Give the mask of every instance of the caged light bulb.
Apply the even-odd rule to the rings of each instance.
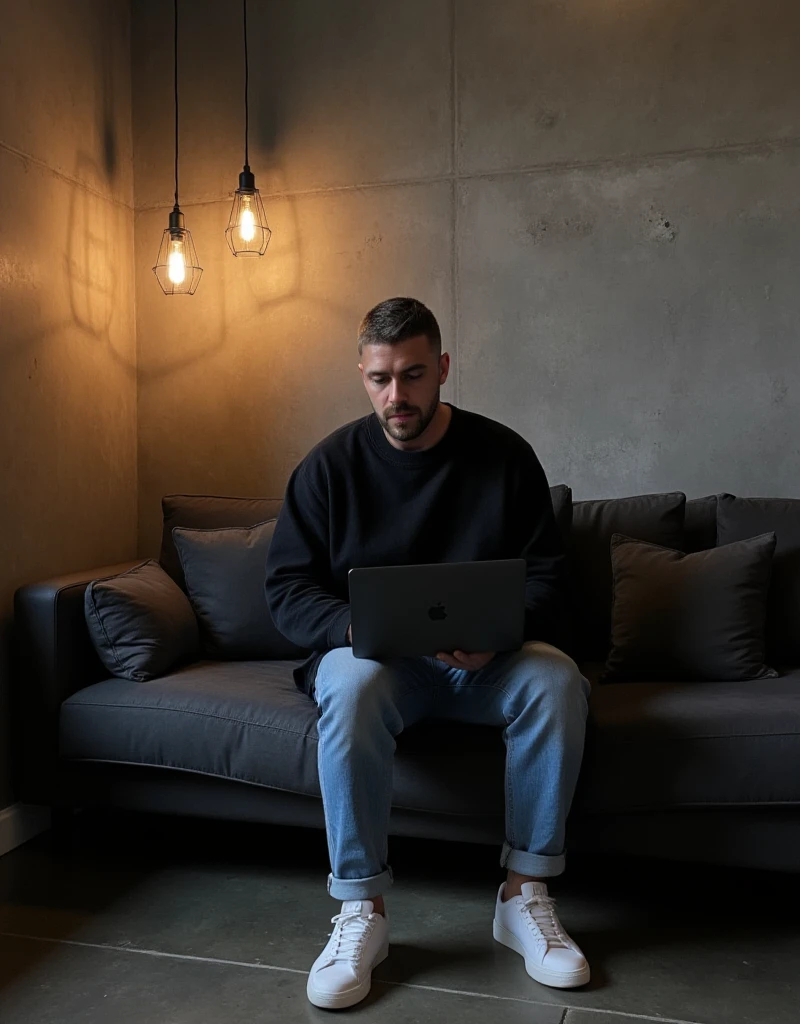
[[[194,294],[202,274],[202,269],[199,265],[191,233],[185,226],[184,216],[179,207],[178,181],[179,159],[178,111],[178,0],[174,0],[174,56],[173,63],[174,85],[174,119],[175,135],[174,158],[174,206],[169,215],[168,227],[164,228],[155,264],[152,268],[160,287],[165,295]]]
[[[202,274],[202,269],[199,265],[191,234],[185,227],[183,214],[177,204],[169,215],[169,226],[164,229],[156,263],[153,269],[160,286],[166,295],[185,294],[194,294]]]
[[[252,210],[249,196],[242,196],[242,206],[240,219],[239,230],[242,239],[246,242],[251,242],[255,236],[255,217]]]
[[[229,246],[234,256],[262,256],[267,248],[271,234],[259,192],[255,185],[255,177],[246,163],[239,177],[239,186],[235,191],[227,228],[225,234]]]
[[[168,257],[168,278],[175,285],[179,285],[184,282],[186,274],[186,265],[183,240],[179,238],[171,240],[170,247],[170,251]]]

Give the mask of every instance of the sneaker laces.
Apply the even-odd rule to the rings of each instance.
[[[343,961],[354,961],[359,962],[366,941],[373,930],[375,913],[365,916],[357,912],[349,911],[340,913],[330,919],[335,926],[332,936],[332,948],[330,956],[330,962]]]
[[[529,928],[537,931],[548,947],[570,948],[567,942],[555,912],[555,899],[547,895],[539,894],[523,900],[522,911]]]

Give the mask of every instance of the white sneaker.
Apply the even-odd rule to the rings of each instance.
[[[588,983],[590,979],[590,968],[580,948],[565,932],[555,912],[555,900],[548,895],[547,884],[533,880],[522,885],[522,896],[513,897],[503,903],[504,882],[500,887],[497,898],[492,934],[497,941],[519,953],[524,959],[527,973],[538,982],[555,988],[573,988]]]
[[[335,927],[325,948],[312,966],[307,983],[307,995],[311,1003],[321,1008],[344,1008],[359,1003],[370,991],[372,969],[387,958],[388,952],[388,920],[382,915],[373,912],[373,903],[368,900],[350,900],[342,903],[342,911],[331,919]]]

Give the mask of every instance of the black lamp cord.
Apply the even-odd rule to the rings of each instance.
[[[175,118],[175,208],[178,208],[178,101],[178,0],[174,0],[174,96]]]
[[[249,103],[248,99],[249,87],[249,72],[247,38],[247,0],[243,0],[243,22],[244,44],[245,85],[245,167],[249,167]]]

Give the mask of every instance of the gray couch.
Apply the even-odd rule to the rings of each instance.
[[[94,804],[167,813],[322,827],[324,823],[316,769],[317,706],[294,686],[291,673],[296,661],[200,661],[143,684],[109,676],[93,649],[84,619],[84,591],[91,580],[125,571],[139,561],[87,570],[23,586],[15,594],[14,734],[16,738],[16,793],[20,800],[61,808]],[[593,684],[585,759],[569,824],[568,849],[628,853],[788,870],[800,870],[800,666],[781,666],[781,676],[755,682],[597,683],[606,651],[580,641],[587,635],[606,639],[609,615],[608,542],[611,531],[646,533],[651,527],[637,516],[636,498],[572,503],[568,488],[552,489],[570,556],[578,641],[569,649]],[[488,727],[423,722],[398,737],[392,833],[499,844],[503,837],[503,745],[499,730]],[[174,572],[173,526],[253,525],[278,512],[280,500],[166,497],[161,565]],[[654,519],[655,542],[670,541],[688,552],[716,545],[717,495],[681,504],[679,527]]]

